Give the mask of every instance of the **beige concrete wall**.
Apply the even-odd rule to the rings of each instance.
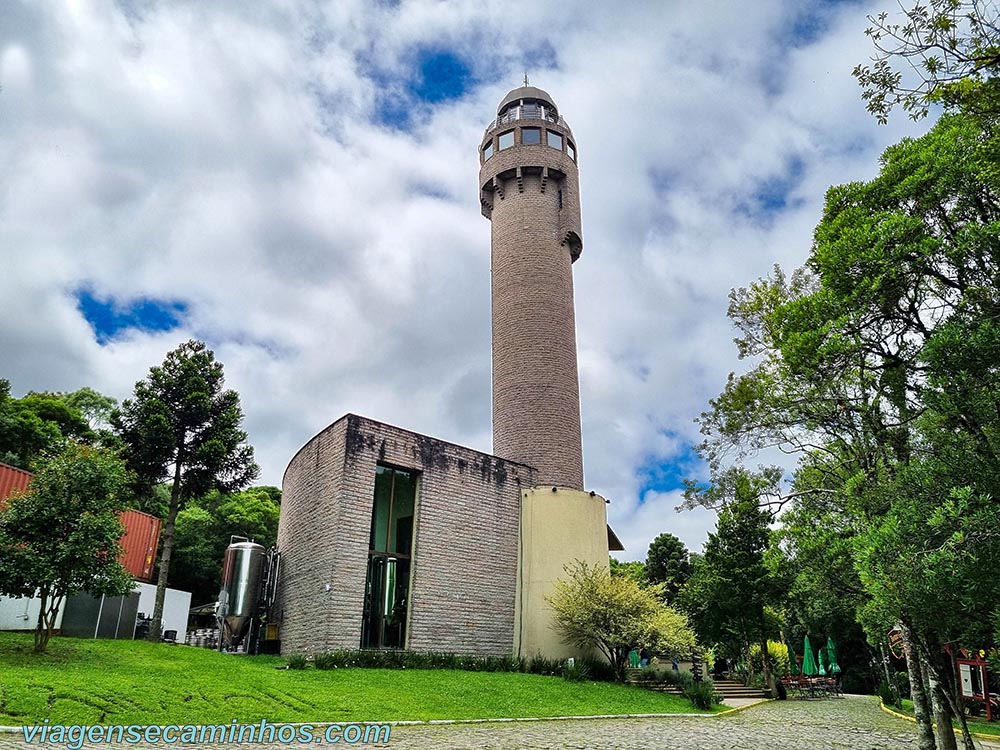
[[[527,659],[539,654],[547,658],[562,658],[587,655],[578,648],[563,642],[559,633],[554,629],[551,609],[544,597],[552,592],[555,580],[567,577],[564,568],[578,560],[594,565],[608,566],[608,543],[605,499],[599,495],[573,489],[544,486],[522,491],[516,614],[515,653]]]

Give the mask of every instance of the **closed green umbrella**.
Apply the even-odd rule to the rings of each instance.
[[[817,650],[818,671],[818,675],[822,676],[826,676],[827,672],[824,663],[824,655],[825,649],[821,648]]]
[[[808,635],[806,635],[804,640],[803,655],[802,673],[807,676],[813,676],[818,673],[818,669]]]
[[[836,658],[836,654],[832,638],[828,638],[826,649],[827,650],[829,665],[829,672],[833,675],[837,675],[841,673],[841,668],[837,662]]]
[[[789,667],[789,671],[792,676],[799,676],[799,670],[798,665],[796,660],[796,656],[790,644],[787,648],[788,652]]]

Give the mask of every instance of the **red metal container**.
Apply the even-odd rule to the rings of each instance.
[[[124,550],[120,560],[129,572],[139,580],[147,582],[151,580],[157,552],[162,522],[160,518],[135,510],[127,510],[120,514],[120,519],[125,528],[125,532],[120,540]]]
[[[25,490],[34,474],[0,462],[0,510],[6,505],[5,499],[12,494],[14,490]]]

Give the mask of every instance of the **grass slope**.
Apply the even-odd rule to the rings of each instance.
[[[604,683],[573,683],[560,678],[523,674],[465,672],[441,670],[284,670],[281,658],[228,656],[204,649],[142,642],[53,638],[47,655],[32,654],[30,634],[0,633],[0,724],[15,725],[40,723],[141,724],[257,722],[337,722],[485,718],[632,713],[696,713],[687,700],[638,688]]]
[[[970,732],[981,734],[1000,736],[1000,721],[989,722],[982,718],[967,717],[966,719],[968,726]],[[912,700],[907,699],[903,699],[901,713],[912,716],[914,712]],[[955,729],[960,729],[960,725],[957,720],[953,720],[953,725]]]

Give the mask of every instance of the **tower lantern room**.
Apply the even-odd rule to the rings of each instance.
[[[583,489],[583,475],[572,266],[582,253],[577,147],[575,138],[549,93],[527,84],[509,92],[498,105],[496,118],[487,126],[480,148],[480,195],[483,215],[491,221],[491,252],[493,363],[493,448],[496,455],[537,467],[541,484]]]

